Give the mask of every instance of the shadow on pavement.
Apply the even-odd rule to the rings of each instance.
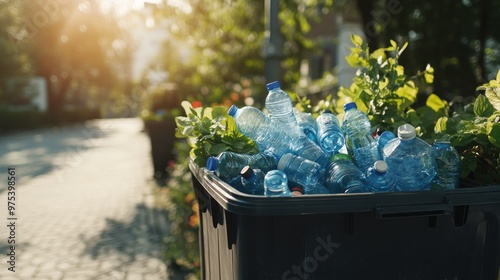
[[[166,249],[163,239],[168,235],[169,228],[163,221],[168,214],[166,210],[148,207],[143,203],[136,205],[134,218],[130,221],[126,222],[110,219],[106,219],[107,225],[105,229],[92,239],[86,240],[82,240],[87,246],[83,253],[90,255],[94,259],[105,257],[109,255],[115,255],[122,261],[121,266],[125,267],[141,261],[146,257],[158,259],[164,263],[168,268],[167,269],[169,280],[184,280],[188,274],[180,269],[172,266],[165,260],[164,253]]]
[[[12,167],[16,168],[17,175],[22,181],[26,181],[35,177],[52,172],[57,172],[66,168],[71,168],[77,165],[81,162],[83,153],[98,146],[102,140],[114,131],[109,127],[103,126],[103,122],[94,121],[90,121],[83,124],[79,124],[65,127],[22,132],[5,135],[0,136],[0,170]],[[5,186],[0,186],[0,192],[6,190]]]

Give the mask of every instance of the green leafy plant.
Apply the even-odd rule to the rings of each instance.
[[[475,184],[485,184],[500,183],[500,70],[495,79],[482,86],[478,87],[478,90],[485,91],[485,94],[479,94],[473,103],[465,105],[463,109],[455,112],[450,116],[441,117],[436,123],[435,130],[436,134],[440,135],[445,134],[449,135],[452,145],[458,150],[462,157],[462,172],[461,177],[465,178]]]
[[[205,166],[208,157],[215,156],[224,151],[229,151],[246,154],[253,154],[259,152],[255,142],[243,134],[239,131],[233,118],[227,114],[227,108],[223,106],[193,108],[190,102],[183,101],[182,105],[187,115],[176,117],[176,122],[177,126],[176,133],[176,137],[181,138],[187,138],[189,144],[191,148],[190,155],[194,162],[201,167]]]
[[[345,58],[352,67],[358,68],[357,74],[349,88],[339,88],[336,111],[341,111],[341,106],[349,101],[355,101],[359,109],[368,113],[373,127],[376,128],[380,127],[386,130],[396,131],[399,126],[407,122],[414,126],[421,137],[429,138],[433,130],[435,120],[447,114],[448,104],[434,94],[427,95],[426,105],[415,108],[417,98],[423,94],[418,87],[419,83],[423,85],[432,84],[434,79],[432,66],[428,65],[424,71],[420,71],[412,76],[406,75],[403,66],[399,64],[399,59],[408,44],[399,47],[395,41],[390,40],[390,46],[370,52],[368,45],[362,38],[352,34],[351,39],[354,45],[350,55]]]
[[[164,238],[167,249],[164,254],[167,259],[177,266],[186,269],[199,276],[199,270],[200,262],[198,236],[199,225],[198,210],[198,206],[193,189],[189,169],[189,157],[180,157],[175,165],[170,167],[170,176],[166,183],[165,187],[161,188],[159,196],[161,204],[167,211],[170,225],[170,232],[168,236]],[[186,142],[177,142],[175,148],[182,154],[187,154],[190,149]]]
[[[418,89],[418,84],[424,85],[432,83],[434,79],[432,67],[428,65],[426,69],[410,77],[405,74],[403,66],[399,65],[399,58],[408,44],[399,47],[392,39],[389,47],[380,49],[370,52],[367,44],[358,35],[354,35],[350,38],[355,46],[351,49],[351,53],[346,59],[351,66],[358,68],[357,74],[349,88],[340,88],[336,99],[332,98],[318,102],[318,104],[326,104],[335,110],[338,114],[342,114],[342,105],[348,102],[355,101],[359,109],[365,111],[370,117],[371,124],[374,129],[378,127],[395,132],[399,126],[405,123],[410,123],[416,128],[419,137],[430,143],[438,139],[448,139],[461,155],[462,165],[461,179],[472,181],[473,185],[500,183],[500,71],[495,79],[477,89],[484,90],[486,94],[479,94],[475,101],[455,111],[450,115],[450,105],[435,94],[426,95],[425,105],[417,106],[418,96],[424,94]],[[314,109],[307,98],[296,99],[298,109],[310,108]]]

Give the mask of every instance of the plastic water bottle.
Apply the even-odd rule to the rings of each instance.
[[[339,122],[336,116],[329,110],[325,110],[316,118],[317,128],[317,141],[319,145],[327,154],[332,155],[340,150],[344,146],[345,142],[344,132],[342,130]]]
[[[364,172],[378,160],[381,159],[379,155],[377,144],[371,133],[371,125],[367,114],[357,109],[356,102],[351,102],[344,105],[345,112],[342,123],[342,128],[350,140],[355,161],[358,167]]]
[[[264,178],[264,194],[267,196],[291,196],[291,193],[288,187],[288,182],[287,175],[283,171],[277,170],[272,170],[267,172]]]
[[[308,195],[309,194],[329,194],[330,192],[324,185],[319,182],[314,186],[309,186],[305,188],[304,189],[304,194]]]
[[[293,112],[293,106],[292,101],[288,93],[281,89],[278,80],[267,84],[268,94],[265,101],[265,106],[269,113],[270,118],[278,125],[284,130],[288,131],[290,135],[291,134],[301,134],[300,128]]]
[[[293,110],[295,116],[299,126],[302,131],[311,141],[316,142],[317,142],[316,136],[317,132],[317,125],[316,121],[312,115],[312,114],[304,112],[299,111],[298,109],[294,107]]]
[[[216,157],[209,157],[206,164],[206,168],[209,170],[214,171],[217,176],[223,181],[228,182],[239,175],[242,168],[247,165],[253,168],[260,168],[264,173],[277,167],[276,159],[272,156],[264,153],[260,153],[251,155],[247,154],[241,154],[233,152],[226,151],[221,153]]]
[[[433,144],[434,154],[436,165],[436,175],[433,181],[431,189],[444,189],[449,190],[458,188],[461,168],[461,163],[460,156],[456,150],[452,147],[449,141],[438,141]]]
[[[231,178],[228,180],[222,180],[224,181],[231,186],[239,191],[244,192],[245,192],[245,190],[243,185],[241,182],[241,175],[237,175],[236,177]]]
[[[393,139],[396,138],[395,134],[390,131],[383,131],[377,138],[377,144],[380,158],[383,158],[383,149],[387,143],[388,142]]]
[[[268,151],[274,154],[278,159],[284,154],[290,152],[290,144],[292,140],[285,129],[277,129],[274,124],[261,110],[251,106],[247,106],[240,108],[233,105],[228,109],[228,114],[234,118],[239,131],[256,142],[260,151]]]
[[[257,195],[264,195],[264,181],[265,173],[258,169],[254,169],[249,166],[244,166],[240,172],[241,176],[242,189],[243,189],[245,193]]]
[[[396,184],[395,179],[389,171],[388,173],[388,164],[384,161],[376,161],[373,167],[369,168],[367,172],[367,180],[371,191],[376,192],[387,192],[396,190]]]
[[[326,188],[332,193],[354,193],[369,192],[369,187],[366,181],[366,178],[364,174],[352,161],[350,156],[346,154],[336,154],[331,157],[331,162],[326,170]]]
[[[398,127],[398,137],[388,142],[383,149],[384,158],[390,171],[395,177],[398,190],[405,191],[429,190],[431,183],[435,176],[436,172],[436,166],[432,146],[416,136],[415,128],[408,123]]]
[[[233,105],[227,113],[235,119],[238,129],[244,134],[255,141],[258,145],[260,151],[266,151],[272,153],[278,159],[286,153],[292,153],[316,162],[325,167],[328,162],[328,155],[324,153],[322,149],[302,133],[295,134],[291,134],[284,128],[279,126],[266,116],[263,112],[256,108],[250,106],[246,106],[240,109]]]
[[[290,150],[292,154],[293,154],[317,163],[322,167],[326,167],[329,161],[329,156],[315,143],[306,136],[302,134],[303,135],[296,135],[296,138],[292,139],[290,143]]]
[[[322,167],[317,163],[301,157],[291,154],[284,154],[278,163],[277,169],[283,171],[287,176],[288,180],[296,183],[306,188],[306,187],[315,186],[319,179],[320,174]]]

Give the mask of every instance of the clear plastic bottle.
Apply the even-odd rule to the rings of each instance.
[[[368,169],[366,177],[367,177],[367,181],[372,192],[387,192],[396,190],[396,184],[395,179],[389,171],[388,173],[388,164],[384,161],[375,161],[374,166]]]
[[[357,109],[356,102],[351,102],[344,105],[345,112],[342,123],[342,127],[349,139],[352,146],[353,155],[357,165],[363,172],[366,172],[368,168],[372,166],[377,160],[381,159],[379,155],[377,144],[371,133],[371,125],[367,114]]]
[[[258,169],[254,169],[249,166],[244,166],[240,172],[241,176],[242,189],[243,189],[245,193],[257,195],[264,195],[264,181],[265,173]]]
[[[312,141],[316,143],[317,141],[316,137],[317,131],[317,125],[316,121],[312,115],[312,114],[304,112],[299,111],[298,109],[294,107],[293,110],[295,116],[299,126],[304,134]]]
[[[227,183],[234,188],[242,192],[246,192],[245,191],[243,184],[241,182],[241,175],[238,175],[234,177],[229,179],[230,180],[225,180],[226,184]]]
[[[240,109],[233,105],[227,113],[235,119],[238,129],[247,136],[257,142],[260,151],[266,151],[272,153],[278,159],[286,153],[292,153],[316,162],[324,167],[328,162],[328,155],[322,151],[322,149],[302,133],[295,134],[291,134],[284,128],[278,125],[266,116],[263,112],[256,108],[250,106],[246,106]]]
[[[384,131],[378,136],[376,140],[377,140],[378,149],[380,158],[383,158],[383,149],[388,142],[393,139],[396,138],[395,134],[390,131]]]
[[[292,154],[293,154],[317,163],[323,168],[327,166],[329,159],[329,157],[318,145],[302,134],[303,135],[299,135],[290,142],[290,150]]]
[[[398,127],[398,137],[389,141],[383,149],[384,158],[390,171],[395,178],[398,190],[403,191],[410,191],[429,190],[431,183],[435,176],[436,172],[436,166],[432,146],[416,136],[415,128],[409,124],[405,124]]]
[[[344,132],[342,130],[339,122],[336,116],[329,110],[325,110],[316,118],[317,128],[317,141],[320,147],[330,156],[337,152],[344,146],[345,142]]]
[[[284,154],[290,152],[290,144],[292,141],[286,130],[280,129],[276,129],[275,124],[260,110],[251,106],[247,106],[240,108],[233,105],[228,109],[228,114],[234,118],[239,131],[256,142],[260,151],[268,151],[274,154],[278,159]]]
[[[278,125],[289,132],[289,134],[301,134],[300,128],[293,112],[293,104],[291,99],[287,92],[281,89],[278,80],[267,84],[268,94],[265,101],[265,106],[269,113],[270,118]]]
[[[314,186],[309,186],[304,189],[304,194],[308,195],[309,194],[329,194],[330,192],[324,185],[319,182]]]
[[[239,176],[241,169],[247,165],[253,168],[258,168],[265,172],[276,168],[277,165],[275,157],[269,154],[261,153],[251,155],[247,154],[241,154],[227,151],[221,153],[216,157],[209,157],[206,164],[207,169],[215,172],[216,175],[222,180],[226,182],[230,181],[235,177]]]
[[[366,181],[366,178],[364,174],[352,161],[350,156],[346,154],[336,154],[332,156],[331,161],[326,170],[326,183],[325,187],[332,193],[354,193],[369,192],[369,187]]]
[[[458,188],[459,184],[459,180],[461,169],[461,161],[459,153],[452,147],[450,141],[436,141],[433,145],[435,161],[436,163],[436,175],[432,183],[432,189],[443,189],[447,190],[454,189]]]
[[[283,171],[277,170],[272,170],[267,172],[264,178],[264,194],[267,196],[291,196],[291,193],[288,187],[288,182],[287,175]]]
[[[306,187],[315,186],[318,181],[319,177],[321,173],[321,166],[317,163],[301,157],[291,154],[284,154],[278,163],[277,169],[283,171],[287,176],[288,180],[298,184],[306,188]]]

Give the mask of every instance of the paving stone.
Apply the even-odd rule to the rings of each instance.
[[[142,122],[138,119],[117,119],[113,120],[100,120],[55,130],[43,130],[0,136],[0,143],[13,143],[17,145],[0,145],[0,170],[15,166],[19,176],[17,188],[19,221],[17,231],[16,249],[19,257],[15,273],[8,273],[5,262],[0,263],[0,279],[72,279],[145,279],[168,280],[167,267],[161,259],[162,237],[156,234],[164,230],[151,230],[160,227],[150,218],[154,210],[151,201],[152,186],[150,182],[152,171],[149,139],[142,129]],[[4,184],[0,181],[0,207],[7,200]],[[6,221],[6,213],[0,209],[0,221]],[[0,248],[7,245],[4,238],[0,238]],[[0,173],[0,180],[6,180],[5,175]]]

